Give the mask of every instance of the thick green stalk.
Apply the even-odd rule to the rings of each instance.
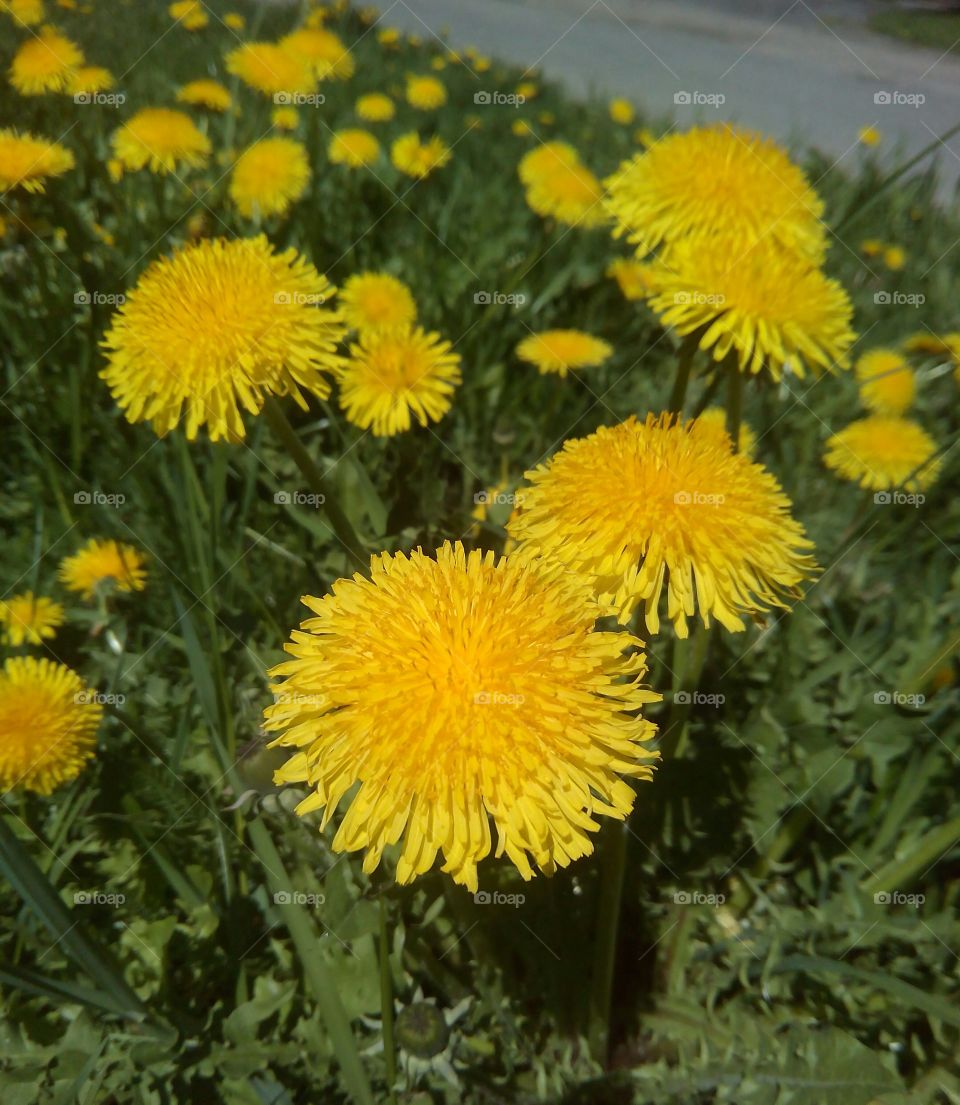
[[[699,341],[699,331],[688,335],[683,341],[679,350],[676,371],[668,408],[671,413],[682,415],[691,374],[693,360],[697,350]]]
[[[379,956],[382,1030],[387,1084],[390,1103],[395,1100],[394,1089],[397,1074],[394,1032],[393,984],[390,962],[390,951],[388,921],[388,909],[385,895],[381,892],[379,906],[380,914],[379,923]]]
[[[612,998],[619,928],[627,859],[628,825],[624,822],[609,825],[600,843],[600,887],[593,972],[588,1013],[588,1040],[591,1053],[596,1061],[606,1066],[609,1051]]]
[[[728,356],[727,361],[727,395],[726,418],[726,430],[731,439],[734,452],[739,452],[740,429],[742,420],[742,401],[743,381],[741,372],[734,356]]]

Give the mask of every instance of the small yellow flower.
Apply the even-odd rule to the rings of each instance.
[[[296,129],[299,123],[299,114],[296,108],[288,106],[277,106],[272,110],[271,117],[271,121],[274,126],[279,129],[289,131]]]
[[[880,143],[882,136],[880,131],[875,126],[864,126],[858,132],[858,139],[861,144],[867,147],[875,147]]]
[[[391,147],[391,161],[396,169],[416,179],[423,179],[436,170],[448,164],[452,156],[452,152],[439,136],[433,136],[423,142],[415,131],[401,136],[394,141]]]
[[[518,168],[519,175],[526,188],[526,200],[531,209],[543,218],[550,217],[565,225],[589,228],[600,225],[606,221],[606,215],[602,204],[603,190],[599,181],[589,169],[582,164],[576,151],[566,143],[549,141],[525,155]]]
[[[9,73],[10,82],[19,93],[26,96],[66,91],[74,70],[84,65],[84,56],[79,47],[68,38],[49,26],[45,26],[21,45],[13,57]]]
[[[205,165],[211,151],[211,142],[195,125],[189,116],[181,112],[164,108],[146,108],[138,112],[114,133],[112,140],[114,154],[127,170],[136,171],[146,167],[152,172],[160,174],[175,173],[182,167],[199,168]]]
[[[226,87],[219,82],[211,79],[199,79],[187,83],[178,90],[176,98],[178,102],[206,108],[213,111],[224,112],[230,108],[232,102],[230,94]]]
[[[621,125],[628,125],[632,124],[635,118],[635,111],[633,105],[627,100],[620,98],[616,98],[610,101],[609,108],[610,119],[614,122]]]
[[[328,152],[331,162],[355,169],[365,168],[374,164],[380,156],[380,144],[374,135],[365,129],[349,128],[334,132],[331,139]]]
[[[359,117],[368,122],[382,122],[391,120],[395,116],[396,109],[393,100],[385,94],[375,92],[360,96],[356,103],[356,112]]]
[[[919,424],[911,420],[890,416],[873,415],[852,423],[828,439],[824,459],[826,465],[844,479],[858,483],[860,487],[876,491],[884,491],[901,488],[908,492],[923,491],[936,480],[943,462],[935,457],[936,443]]]
[[[68,83],[67,92],[74,96],[86,94],[88,96],[107,91],[115,87],[115,79],[112,73],[106,68],[97,66],[82,66],[72,71]]]
[[[387,48],[391,48],[399,46],[401,39],[401,33],[397,28],[389,27],[383,27],[377,33],[377,40],[379,44]]]
[[[910,408],[914,400],[916,389],[915,374],[901,353],[893,349],[877,348],[864,353],[855,364],[855,374],[859,383],[861,403],[871,412],[884,415],[900,415]]]
[[[112,540],[90,539],[77,553],[62,560],[58,578],[70,590],[81,594],[84,599],[91,600],[102,586],[108,585],[126,593],[143,590],[146,584],[145,556],[133,546]]]
[[[280,41],[281,47],[291,53],[302,58],[311,68],[318,80],[345,80],[351,77],[355,70],[355,63],[352,55],[342,40],[334,33],[322,28],[303,28],[288,35]]]
[[[47,597],[35,596],[32,591],[27,591],[0,601],[0,624],[3,628],[3,642],[9,646],[18,647],[24,644],[39,645],[45,640],[55,637],[57,628],[64,623],[64,609],[61,604]]]
[[[414,418],[422,427],[431,421],[438,421],[450,408],[453,394],[461,379],[459,355],[452,351],[451,343],[410,324],[402,326],[383,327],[361,331],[358,342],[350,346],[350,357],[338,374],[340,404],[350,422],[379,436],[391,436],[409,430]]]
[[[407,78],[405,95],[408,103],[415,108],[422,110],[432,110],[443,106],[447,101],[447,94],[445,86],[436,78],[428,75],[412,75]]]
[[[902,247],[891,245],[886,248],[883,253],[883,261],[886,267],[892,271],[900,271],[904,268],[906,261],[906,252]]]
[[[19,787],[44,796],[77,777],[96,750],[96,734],[102,715],[102,706],[80,676],[67,667],[44,658],[20,657],[7,659],[0,673],[0,789],[5,792]]]
[[[0,0],[0,12],[9,15],[15,22],[25,26],[32,26],[41,23],[44,18],[43,0]]]
[[[639,145],[646,148],[651,146],[658,140],[656,135],[651,128],[647,127],[637,128],[633,135],[633,140]]]
[[[605,273],[616,280],[621,292],[626,299],[633,301],[644,300],[652,288],[651,274],[649,264],[631,259],[618,258],[610,262]]]
[[[881,255],[886,247],[882,241],[878,239],[866,239],[860,245],[860,251],[867,257],[875,257]]]
[[[176,0],[168,7],[168,12],[171,18],[178,22],[184,29],[191,31],[203,29],[209,24],[209,18],[205,6],[198,0]]]
[[[516,119],[511,124],[511,131],[515,136],[522,137],[527,137],[533,135],[533,129],[527,121],[523,119]]]
[[[312,93],[316,87],[317,78],[311,65],[302,55],[290,51],[275,43],[261,42],[251,42],[236,48],[228,53],[225,60],[227,71],[255,90],[268,95],[275,96]]]
[[[435,71],[439,72],[445,70],[448,65],[448,60],[442,56],[438,56],[431,59],[431,68]]]
[[[302,197],[310,180],[310,168],[306,147],[297,141],[283,137],[261,139],[242,153],[232,171],[229,187],[229,195],[241,214],[249,218],[285,215],[291,205]]]
[[[413,296],[408,286],[402,281],[387,273],[375,272],[362,272],[349,277],[342,287],[338,300],[339,308],[348,326],[359,331],[415,322],[417,310]]]
[[[539,87],[535,82],[525,81],[518,84],[515,91],[517,96],[523,98],[523,102],[534,99],[539,93]]]
[[[957,340],[957,348],[960,348],[960,334],[946,334],[941,337],[927,330],[921,330],[911,335],[903,341],[902,348],[905,353],[915,353],[933,356],[943,356],[951,354],[953,346],[952,338]]]
[[[29,192],[40,193],[45,190],[46,181],[63,174],[74,167],[75,161],[72,152],[59,144],[27,133],[20,134],[10,129],[0,129],[0,193],[19,187]]]
[[[244,16],[235,12],[228,12],[223,17],[223,23],[229,29],[236,31],[243,31],[246,26],[246,20]]]
[[[585,332],[573,329],[555,329],[529,335],[518,344],[516,351],[519,358],[537,367],[541,374],[552,373],[565,378],[567,371],[600,366],[614,351],[608,343]]]

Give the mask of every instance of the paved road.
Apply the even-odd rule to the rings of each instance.
[[[960,60],[937,51],[915,48],[867,31],[862,22],[869,5],[862,0],[744,0],[452,0],[382,0],[382,22],[424,35],[448,33],[453,46],[469,44],[562,81],[575,95],[626,96],[655,117],[675,117],[682,123],[719,118],[738,121],[792,143],[817,145],[851,168],[862,154],[855,137],[861,125],[875,124],[886,136],[882,151],[892,159],[898,150],[915,154],[960,120]],[[946,198],[960,177],[959,135],[939,150]],[[724,96],[720,107],[696,98]],[[675,96],[689,93],[691,104],[676,104]]]

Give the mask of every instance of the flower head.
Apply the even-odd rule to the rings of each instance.
[[[75,43],[52,27],[45,26],[21,45],[13,57],[9,73],[10,81],[14,88],[23,95],[37,95],[49,92],[61,92],[67,88],[73,71],[84,63],[83,53]]]
[[[361,95],[356,102],[356,114],[366,122],[383,122],[393,119],[396,109],[393,99],[384,94],[375,92]]]
[[[268,95],[285,94],[308,94],[314,91],[317,81],[313,68],[301,54],[292,52],[277,44],[265,42],[250,42],[234,49],[226,55],[226,70],[255,90]]]
[[[415,108],[422,110],[432,110],[443,106],[447,100],[447,94],[446,89],[442,82],[435,77],[428,75],[412,75],[407,78],[405,95],[408,103]]]
[[[420,552],[373,557],[370,576],[339,581],[328,596],[302,600],[312,613],[286,647],[293,658],[274,669],[276,704],[266,710],[266,728],[293,754],[276,776],[278,782],[305,785],[312,791],[296,809],[302,814],[322,809],[324,828],[349,790],[359,783],[332,843],[336,851],[366,850],[364,871],[374,871],[388,845],[400,844],[396,880],[405,884],[431,869],[441,852],[443,870],[475,892],[478,864],[492,852],[506,855],[526,879],[538,868],[547,875],[592,851],[598,815],[626,818],[636,794],[620,775],[649,780],[656,755],[645,747],[655,730],[637,711],[658,697],[639,685],[645,667],[640,642],[629,634],[594,630],[597,609],[581,581],[552,564],[471,552],[446,544],[431,558]]]
[[[391,161],[398,170],[416,179],[423,179],[437,169],[444,167],[451,160],[452,152],[439,136],[433,136],[423,142],[415,131],[398,137],[391,146]]]
[[[202,29],[208,25],[209,19],[205,5],[198,0],[176,0],[168,6],[168,12],[171,18],[178,22],[185,29],[191,31]]]
[[[41,795],[48,795],[61,785],[75,778],[95,752],[97,731],[102,713],[102,707],[77,674],[69,668],[46,659],[8,658],[0,672],[0,786],[5,792],[20,787]]]
[[[355,70],[355,63],[352,55],[342,40],[334,33],[322,28],[303,28],[284,37],[280,43],[281,47],[304,61],[319,80],[336,79],[345,80],[352,76]]]
[[[57,629],[64,622],[64,610],[61,604],[47,597],[35,596],[31,590],[0,601],[0,624],[3,628],[3,642],[13,647],[18,647],[24,643],[39,645],[46,639],[54,637]]]
[[[910,408],[915,398],[916,385],[914,372],[902,355],[894,349],[876,348],[862,355],[856,362],[855,373],[859,384],[861,401],[866,408],[874,413],[886,415],[900,415]]]
[[[621,125],[629,125],[633,123],[635,116],[635,111],[633,105],[627,100],[620,98],[615,98],[609,102],[609,113],[612,121]]]
[[[219,82],[211,79],[198,79],[185,84],[178,90],[176,98],[178,102],[190,105],[206,108],[213,111],[224,112],[230,108],[232,102],[230,94],[226,87]]]
[[[380,145],[376,137],[367,130],[355,128],[337,130],[332,136],[329,147],[329,158],[335,164],[341,164],[354,169],[368,167],[376,162],[380,154]]]
[[[825,250],[825,232],[822,222],[823,204],[801,171],[775,142],[754,133],[726,126],[708,126],[664,137],[623,165],[608,180],[607,208],[616,222],[616,235],[626,235],[642,255],[664,242],[670,245],[687,236],[725,235],[740,249],[767,236],[779,247],[819,261]]]
[[[324,306],[336,292],[326,279],[293,249],[278,254],[263,235],[250,239],[202,240],[152,264],[127,296],[102,344],[109,361],[102,374],[130,422],[150,420],[157,434],[164,435],[176,426],[185,410],[187,438],[194,439],[200,426],[206,423],[211,439],[241,440],[245,433],[239,407],[258,414],[266,394],[290,394],[303,405],[300,387],[322,397],[330,392],[323,372],[333,372],[341,362],[334,349],[346,331],[339,314]]]
[[[296,129],[299,123],[299,114],[296,108],[289,106],[281,106],[274,107],[271,113],[271,121],[275,128],[286,131],[292,131]]]
[[[861,144],[867,147],[875,147],[880,143],[882,136],[880,130],[874,126],[870,125],[859,128],[858,139]]]
[[[243,31],[246,27],[246,17],[237,12],[228,12],[223,17],[223,23],[228,29],[236,31]]]
[[[7,14],[17,23],[23,26],[32,26],[41,23],[44,18],[43,0],[0,0],[0,13]]]
[[[518,344],[516,352],[520,359],[536,366],[541,374],[554,373],[564,378],[570,370],[600,366],[614,351],[609,343],[582,331],[571,329],[555,329],[529,335]]]
[[[808,365],[816,370],[847,366],[847,352],[853,340],[851,303],[842,287],[805,258],[777,247],[768,237],[744,248],[721,236],[681,239],[651,266],[652,290],[647,302],[680,336],[702,330],[700,349],[711,349],[716,361],[733,352],[743,372],[758,373],[766,366],[778,380],[786,364],[800,377]]]
[[[113,540],[90,539],[78,552],[62,560],[59,572],[59,579],[69,590],[80,593],[84,599],[89,600],[95,597],[98,588],[108,585],[126,593],[143,590],[146,584],[145,556],[133,546]]]
[[[461,379],[459,355],[453,352],[450,343],[437,335],[408,324],[361,331],[357,343],[350,346],[350,357],[339,374],[340,404],[350,422],[379,436],[390,436],[409,430],[413,416],[421,426],[440,419],[450,408],[453,394]]]
[[[415,322],[417,310],[413,296],[408,286],[402,281],[388,273],[364,272],[349,277],[340,292],[339,305],[345,321],[351,328],[361,331],[387,326],[400,325]]]
[[[825,464],[843,478],[858,483],[861,488],[879,491],[901,488],[909,492],[923,491],[935,481],[942,465],[941,460],[935,458],[937,447],[935,442],[918,423],[910,420],[891,416],[873,415],[850,424],[827,440],[824,458]]]
[[[82,66],[71,71],[66,90],[72,95],[89,97],[97,93],[105,92],[115,87],[115,79],[113,75],[108,69],[98,66]]]
[[[603,188],[598,179],[580,160],[576,151],[565,142],[549,142],[527,153],[521,161],[517,171],[526,189],[526,200],[531,209],[540,216],[553,218],[562,224],[587,228],[598,226],[607,220],[602,204]]]
[[[646,263],[631,259],[617,258],[610,262],[605,274],[615,279],[624,297],[631,301],[644,300],[651,289],[650,266]]]
[[[293,203],[301,198],[309,183],[310,171],[307,150],[300,142],[283,137],[261,139],[242,153],[233,168],[229,188],[229,196],[244,217],[284,215]]]
[[[76,164],[72,152],[59,144],[27,133],[19,134],[13,129],[0,129],[0,190],[5,192],[18,186],[29,192],[43,192],[47,180],[69,171]]]
[[[533,486],[522,491],[522,508],[507,530],[531,552],[551,558],[592,580],[601,602],[613,604],[624,624],[642,603],[649,633],[658,632],[660,597],[666,580],[669,616],[679,637],[687,636],[687,619],[697,611],[706,626],[714,616],[729,631],[744,629],[743,615],[755,615],[771,605],[780,606],[816,568],[806,551],[813,546],[790,515],[790,503],[774,477],[762,466],[732,450],[729,438],[696,421],[681,425],[668,416],[649,416],[644,424],[632,417],[612,428],[603,427],[586,438],[568,441],[552,459],[526,475]]]
[[[178,111],[164,108],[147,108],[138,112],[114,133],[112,143],[115,156],[127,170],[135,171],[148,167],[151,172],[160,174],[175,173],[181,165],[197,169],[204,165],[211,152],[211,142],[195,125],[188,115]]]

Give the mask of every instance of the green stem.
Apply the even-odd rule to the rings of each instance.
[[[681,757],[686,748],[689,724],[694,698],[699,685],[708,650],[710,631],[698,618],[695,623],[692,638],[676,638],[674,652],[674,697],[671,704],[667,722],[658,746],[664,759]]]
[[[334,532],[349,554],[351,560],[362,570],[367,566],[363,553],[364,546],[349,520],[340,507],[330,485],[312,459],[291,425],[275,397],[268,396],[264,405],[264,413],[273,431],[282,442],[314,493],[322,497],[323,507]]]
[[[388,910],[385,896],[382,892],[380,896],[379,943],[382,1030],[386,1071],[386,1077],[390,1102],[395,1101],[394,1088],[397,1076],[395,1043],[394,1038],[394,1020],[393,993],[388,926]]]
[[[742,375],[734,357],[728,358],[727,369],[727,389],[726,430],[731,439],[734,453],[739,452],[739,442],[742,417],[742,398],[743,384]]]
[[[679,351],[676,372],[668,409],[672,413],[682,415],[690,378],[693,360],[697,350],[699,341],[699,331],[688,335],[684,340]]]
[[[600,890],[598,907],[594,964],[588,1014],[588,1039],[591,1053],[596,1061],[606,1066],[609,1051],[613,985],[621,908],[626,871],[628,826],[626,822],[609,825],[600,847],[601,855]]]

